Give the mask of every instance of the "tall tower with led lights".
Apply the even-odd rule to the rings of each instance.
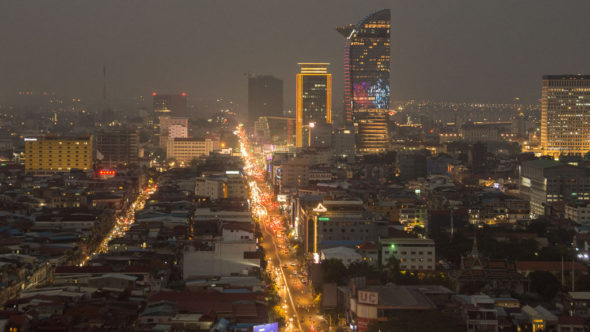
[[[328,69],[329,63],[299,63],[300,71],[296,77],[296,147],[306,147],[312,145],[312,136],[310,134],[316,127],[319,128],[332,124],[332,74],[328,73]]]
[[[357,24],[340,27],[336,29],[346,38],[344,54],[344,78],[345,88],[344,124],[348,127],[354,126],[356,137],[357,152],[361,154],[367,154],[385,152],[388,147],[388,133],[387,126],[390,98],[390,29],[391,14],[389,9],[383,9],[367,16]]]

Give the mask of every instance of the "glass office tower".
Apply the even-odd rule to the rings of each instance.
[[[323,128],[332,123],[331,111],[332,97],[332,75],[328,73],[327,67],[330,63],[299,63],[300,71],[297,75],[296,80],[296,147],[303,147],[310,146],[312,141],[309,133],[316,128]]]
[[[363,154],[386,152],[388,145],[388,136],[387,125],[390,97],[390,25],[391,17],[389,9],[384,9],[367,16],[356,25],[352,25],[336,28],[346,39],[344,57],[345,103],[343,120],[346,126],[354,125],[356,136],[357,152]]]

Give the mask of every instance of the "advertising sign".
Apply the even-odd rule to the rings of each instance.
[[[378,303],[378,293],[376,292],[363,291],[359,290],[358,293],[358,303],[377,305]]]
[[[253,328],[253,332],[279,332],[278,323],[268,323],[270,324],[258,325],[254,326]]]

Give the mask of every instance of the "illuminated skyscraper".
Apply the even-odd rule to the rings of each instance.
[[[368,16],[355,25],[344,26],[336,29],[346,38],[344,57],[345,103],[344,112],[344,121],[347,126],[354,124],[357,137],[357,151],[362,154],[383,152],[387,150],[388,144],[387,117],[389,109],[390,95],[390,25],[391,17],[389,9],[384,9]]]
[[[184,92],[180,94],[158,94],[155,92],[151,95],[153,95],[153,109],[156,116],[163,115],[167,115],[177,117],[184,117],[188,116],[187,103],[187,94]]]
[[[541,143],[543,154],[555,157],[566,154],[584,154],[590,151],[590,75],[550,75],[543,76],[542,99]]]
[[[283,82],[282,80],[270,75],[249,75],[248,80],[248,120],[251,125],[262,116],[283,116]]]
[[[299,63],[301,68],[296,78],[296,147],[302,147],[309,146],[311,142],[309,131],[316,127],[324,127],[332,123],[331,113],[332,95],[332,75],[328,73],[327,67],[330,63]]]

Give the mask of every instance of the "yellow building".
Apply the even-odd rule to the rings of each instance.
[[[557,158],[561,155],[575,154],[583,155],[590,151],[590,75],[548,75],[543,76],[542,99],[541,144],[543,154]]]
[[[72,137],[58,137],[46,136],[48,137],[30,138],[25,138],[25,170],[37,172],[66,172],[75,169],[88,170],[92,169],[93,159],[93,153],[92,136]]]
[[[296,77],[296,147],[303,147],[311,145],[310,131],[316,126],[320,126],[332,123],[331,106],[332,108],[332,74],[329,74],[327,68],[330,63],[299,63],[300,71]]]

